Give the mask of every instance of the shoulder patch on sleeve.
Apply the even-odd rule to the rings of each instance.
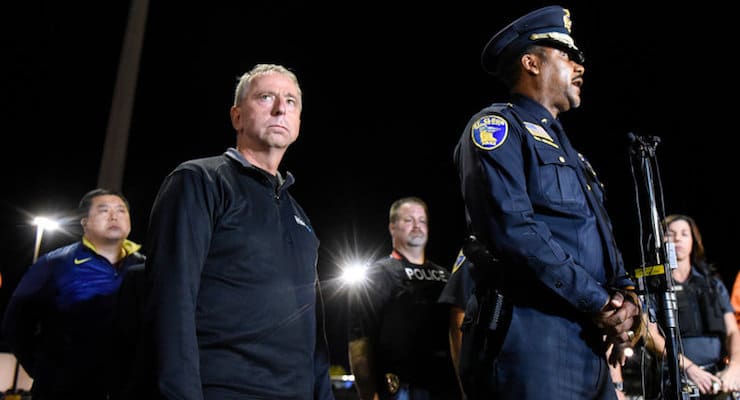
[[[477,120],[471,127],[471,139],[476,146],[484,150],[489,151],[494,149],[502,145],[508,136],[508,122],[503,117],[496,115],[486,115]]]
[[[465,261],[466,260],[466,256],[464,254],[462,249],[461,249],[458,254],[454,264],[451,272],[454,273],[460,268]]]

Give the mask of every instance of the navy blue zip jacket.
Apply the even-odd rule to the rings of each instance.
[[[113,319],[118,291],[124,275],[132,265],[144,263],[144,256],[137,252],[141,246],[128,240],[123,243],[127,254],[115,268],[105,257],[95,252],[92,244],[84,239],[79,242],[54,250],[40,257],[26,272],[16,288],[6,308],[2,330],[3,336],[23,367],[34,380],[32,390],[34,398],[63,398],[84,393],[89,398],[107,399],[108,373],[112,367],[110,356],[116,344],[111,341]]]

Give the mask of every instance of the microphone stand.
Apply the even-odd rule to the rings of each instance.
[[[633,160],[637,162],[643,183],[642,187],[638,186],[638,200],[641,187],[643,194],[647,197],[649,214],[646,222],[640,213],[640,223],[648,222],[651,234],[647,243],[641,243],[641,249],[643,257],[641,267],[635,270],[634,274],[637,281],[638,293],[645,304],[649,299],[648,293],[656,293],[657,315],[660,326],[664,329],[666,358],[669,372],[671,394],[665,398],[673,398],[679,400],[689,400],[689,394],[682,389],[682,372],[679,365],[678,350],[680,342],[680,334],[677,318],[677,306],[671,270],[676,268],[675,249],[672,243],[665,243],[662,222],[663,216],[658,211],[658,199],[662,203],[662,193],[655,190],[653,175],[659,175],[655,158],[655,150],[661,139],[655,136],[647,137],[637,136],[630,132],[629,137],[631,144],[631,155]],[[647,246],[647,254],[653,256],[646,261],[643,246]],[[653,318],[651,314],[651,323]]]

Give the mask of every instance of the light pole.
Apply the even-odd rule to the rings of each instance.
[[[32,264],[36,263],[38,259],[43,234],[45,230],[52,231],[58,229],[60,225],[59,221],[46,217],[38,216],[33,219],[32,224],[36,226],[36,234]],[[12,387],[9,393],[13,394],[17,394],[17,387],[20,370],[20,364],[16,357],[15,368],[13,378]],[[13,399],[14,397],[5,396],[6,399]]]

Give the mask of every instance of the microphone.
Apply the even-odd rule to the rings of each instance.
[[[652,154],[657,146],[661,142],[661,138],[657,136],[638,136],[632,132],[628,132],[627,136],[630,144],[632,147],[632,153],[641,153],[648,152]]]
[[[661,142],[661,138],[658,136],[639,136],[631,132],[627,132],[627,136],[630,143],[640,142],[641,144],[646,145],[650,144],[655,145],[659,144]]]

